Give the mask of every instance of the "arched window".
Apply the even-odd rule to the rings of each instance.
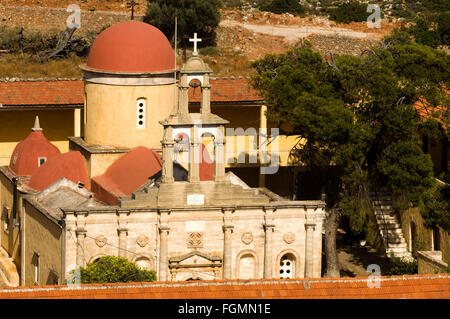
[[[142,98],[141,98],[137,100],[137,104],[136,123],[136,128],[139,129],[145,129],[146,107],[146,99]]]
[[[256,259],[254,255],[249,253],[245,253],[247,254],[242,255],[239,260],[239,279],[248,279],[255,278],[256,274]]]
[[[153,265],[150,259],[146,257],[139,257],[135,260],[135,264],[140,268],[144,270],[153,270]]]
[[[280,263],[279,274],[281,279],[288,278],[292,278],[294,277],[295,267],[295,257],[291,254],[290,253],[283,255],[284,256],[280,259]]]

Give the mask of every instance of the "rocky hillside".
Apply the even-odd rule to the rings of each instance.
[[[332,53],[358,55],[366,48],[374,45],[384,36],[390,33],[394,27],[399,27],[400,23],[382,21],[381,28],[369,29],[366,23],[337,24],[322,16],[297,17],[290,14],[278,14],[263,12],[251,7],[241,7],[240,9],[232,8],[222,9],[222,22],[217,30],[217,48],[203,48],[201,52],[210,64],[217,76],[238,75],[249,75],[252,71],[250,67],[250,62],[262,57],[268,53],[279,53],[283,52],[300,40],[305,39],[309,40],[315,49],[323,54]],[[97,32],[110,25],[130,18],[130,10],[124,0],[2,0],[0,7],[0,27],[12,28],[16,27],[45,32],[65,29],[67,17],[71,14],[66,11],[67,6],[71,4],[78,4],[82,10],[81,19],[81,28],[76,31],[74,36],[85,36]],[[136,19],[141,20],[146,8],[146,0],[137,0],[138,5],[135,10]],[[14,63],[16,57],[6,56],[4,52],[0,52],[0,62]],[[11,76],[8,72],[15,70],[11,67],[0,66],[0,77]],[[67,69],[67,76],[81,76],[76,65]],[[51,70],[46,69],[43,74],[51,74]],[[78,63],[80,59],[72,59]],[[25,64],[35,63],[27,61]],[[37,69],[33,67],[34,73]]]

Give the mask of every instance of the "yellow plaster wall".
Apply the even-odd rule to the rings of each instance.
[[[253,127],[259,135],[261,125],[266,126],[267,123],[261,123],[261,106],[258,105],[254,106],[229,105],[225,106],[212,106],[211,112],[231,122],[225,128],[241,128],[245,131]],[[254,163],[250,163],[250,157],[257,155],[253,147],[254,136],[226,136],[226,159],[227,163],[226,167],[240,167],[257,166],[258,164]],[[291,151],[298,141],[298,136],[289,136],[281,135],[275,141],[266,143],[268,153],[275,151],[279,162],[279,166],[288,166],[293,165],[289,157]],[[243,152],[245,155],[245,163],[237,163],[238,158]],[[199,107],[190,105],[189,111],[192,112],[199,112]],[[275,128],[270,122],[266,133],[271,133],[271,128]]]
[[[9,165],[10,157],[15,147],[19,142],[27,137],[33,127],[36,116],[39,116],[40,124],[47,139],[60,149],[61,152],[68,152],[68,136],[73,136],[74,132],[74,110],[56,110],[30,110],[0,111],[0,166]]]
[[[1,220],[0,238],[1,246],[7,251],[8,255],[12,258],[18,269],[20,269],[20,252],[19,227],[14,225],[13,214],[13,183],[7,178],[4,175],[0,174],[0,198]],[[20,223],[21,219],[21,213],[22,209],[21,202],[21,195],[19,191],[17,193],[18,197],[16,214],[17,222]],[[9,219],[9,225],[8,232],[5,231],[5,221],[4,217],[7,212]]]
[[[86,142],[90,144],[99,144],[130,148],[138,146],[145,146],[151,148],[161,148],[160,142],[163,134],[163,126],[158,122],[169,116],[173,109],[174,105],[174,85],[148,86],[123,86],[87,83],[85,87],[86,99],[85,134],[84,134]],[[145,98],[147,102],[146,111],[146,119],[145,129],[136,129],[137,101],[139,98]]]
[[[61,267],[62,263],[62,232],[61,228],[31,205],[27,202],[25,205],[25,267],[25,285],[30,286],[35,284],[34,279],[35,270],[33,262],[33,257],[35,253],[39,253],[39,268],[40,274],[38,284],[42,285],[49,284],[55,284],[53,273],[58,275],[58,283],[61,284],[63,279]]]
[[[90,178],[95,177],[104,173],[108,167],[114,163],[118,158],[122,157],[126,153],[109,153],[107,154],[91,154],[91,156],[89,160],[87,160],[87,164],[88,174]]]

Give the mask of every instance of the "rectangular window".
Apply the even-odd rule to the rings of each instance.
[[[39,279],[40,273],[39,260],[40,254],[35,252],[33,257],[34,271],[34,283],[35,285],[39,285]]]
[[[2,212],[3,228],[5,233],[9,233],[9,209],[5,206],[3,206]]]

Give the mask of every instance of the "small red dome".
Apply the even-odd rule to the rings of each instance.
[[[161,171],[162,161],[161,155],[150,149],[140,146],[133,149],[128,153],[116,160],[102,175],[92,178],[91,182],[92,186],[91,188],[97,198],[111,205],[116,205],[119,197],[130,195],[145,183],[151,177]]]
[[[51,158],[34,172],[27,186],[36,190],[43,190],[59,179],[63,177],[75,183],[82,182],[87,188],[89,181],[87,171],[83,156],[78,151],[74,151],[55,156]]]
[[[43,162],[48,160],[53,157],[61,154],[58,148],[48,141],[47,139],[41,131],[34,131],[29,134],[27,138],[20,142],[15,148],[12,154],[9,167],[11,170],[19,176],[30,176],[39,168],[40,160]]]
[[[97,70],[102,71],[141,73],[156,73],[160,72],[173,71],[175,67],[174,56],[174,51],[165,35],[157,28],[149,24],[132,20],[113,25],[101,33],[94,42],[90,50],[86,67]]]

